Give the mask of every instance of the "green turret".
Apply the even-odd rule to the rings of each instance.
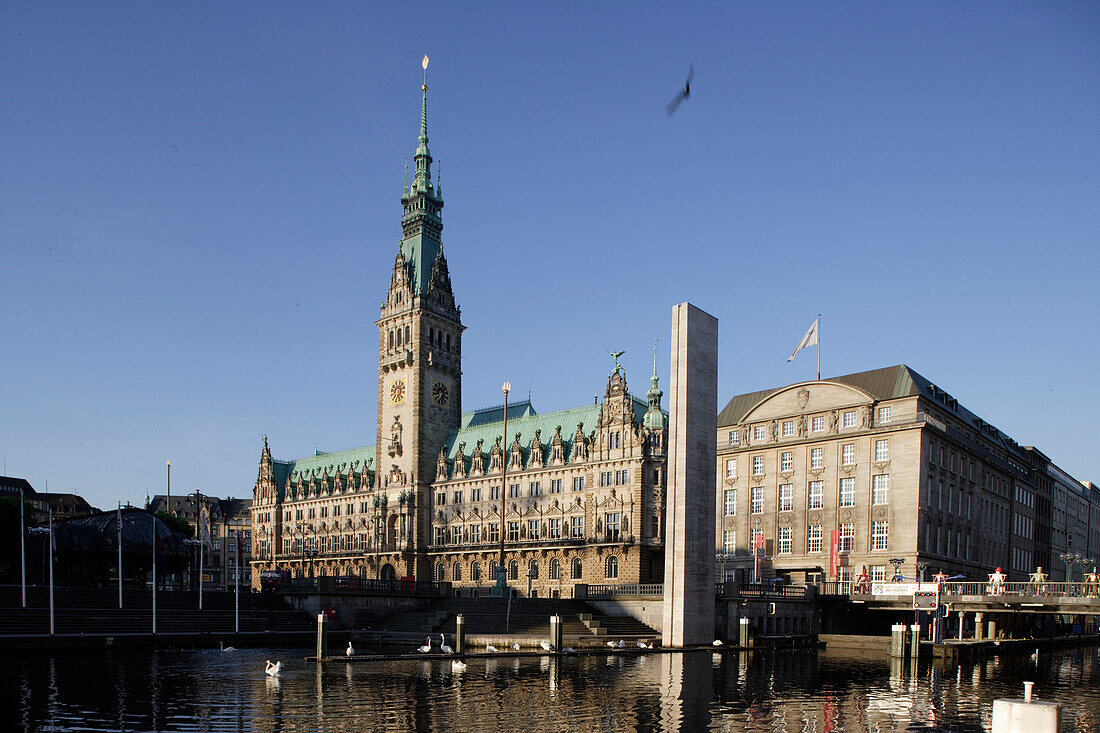
[[[658,385],[659,379],[657,374],[656,361],[656,344],[654,350],[653,371],[651,379],[651,387],[646,394],[649,406],[643,418],[643,426],[651,430],[663,430],[665,427],[665,419],[660,407],[660,402],[663,394]]]

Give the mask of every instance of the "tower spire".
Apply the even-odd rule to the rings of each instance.
[[[429,58],[425,55],[422,62],[424,73],[422,88],[422,106],[418,144],[415,157],[415,167],[414,190],[432,193],[430,170],[432,159],[428,146],[427,117],[427,70]]]

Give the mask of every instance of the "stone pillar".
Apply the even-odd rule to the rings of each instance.
[[[714,564],[715,542],[715,489],[717,422],[717,364],[718,320],[686,302],[672,307],[670,397],[665,546],[665,570],[663,600],[663,643],[667,648],[707,644],[713,641],[715,618]]]
[[[975,620],[974,639],[977,641],[982,641],[983,637],[983,612],[975,612]]]

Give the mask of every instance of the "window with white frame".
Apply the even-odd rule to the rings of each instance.
[[[475,524],[470,526],[470,541],[473,543],[481,543],[481,530],[482,526],[479,524]]]
[[[807,529],[807,553],[820,553],[822,550],[822,529],[821,525],[810,525]]]
[[[550,483],[550,493],[562,493],[562,479],[552,479]]]
[[[870,580],[873,582],[886,582],[886,566],[882,565],[874,565],[869,567],[870,573]]]
[[[736,489],[726,489],[724,496],[724,516],[736,516]]]
[[[584,518],[580,516],[571,517],[571,536],[575,538],[583,537],[584,533]]]
[[[750,548],[754,551],[755,555],[757,551],[762,551],[765,546],[763,532],[763,530],[757,529],[752,531],[752,543]]]
[[[584,490],[584,476],[578,477],[573,477],[573,491],[580,491]]]
[[[554,539],[561,539],[561,518],[552,518],[548,520],[548,528],[549,538]]]
[[[794,435],[794,421],[784,421],[782,424],[782,437],[790,437]]]
[[[784,472],[789,472],[793,471],[793,452],[782,452],[780,457],[781,471]]]
[[[723,530],[723,552],[727,554],[734,554],[736,547],[736,530]]]
[[[844,428],[850,428],[856,426],[856,411],[847,411],[843,413],[843,420],[842,424]]]
[[[752,472],[754,476],[760,476],[764,475],[764,456],[753,456],[752,461]]]
[[[851,477],[840,478],[839,485],[839,503],[841,507],[847,507],[854,506],[855,488],[855,479]]]
[[[855,464],[855,448],[854,444],[843,444],[841,453],[842,461],[842,465],[850,466]]]
[[[875,445],[875,462],[884,462],[889,460],[889,444],[888,440],[876,440]]]
[[[841,523],[838,528],[838,552],[852,552],[854,547],[854,523]]]
[[[740,433],[736,430],[732,430],[728,432],[728,444],[731,446],[738,446],[740,443]]]
[[[892,411],[891,406],[885,406],[879,408],[878,413],[878,421],[880,424],[889,422],[891,419],[891,415]]]
[[[731,458],[726,460],[725,465],[725,477],[731,479],[737,477],[737,464],[736,459]]]
[[[819,432],[824,431],[824,416],[814,416],[811,421],[811,432]]]
[[[538,520],[528,520],[528,527],[527,538],[530,540],[537,540],[540,536],[540,524]]]
[[[889,501],[889,474],[872,475],[872,504],[876,505],[887,504]]]
[[[620,512],[605,513],[605,527],[606,539],[609,541],[618,541],[620,533]]]
[[[482,488],[472,488],[471,491],[471,501],[478,502],[482,500]]]
[[[873,521],[871,528],[871,550],[884,550],[888,549],[888,521]]]
[[[807,509],[819,509],[823,508],[824,481],[817,480],[808,482],[808,498]]]
[[[764,426],[755,426],[753,430],[753,438],[754,442],[759,442],[765,440],[765,430]]]
[[[752,487],[750,499],[751,499],[751,505],[750,510],[752,514],[762,514],[764,505],[764,491],[763,487]]]
[[[520,523],[517,521],[510,521],[508,524],[508,541],[515,542],[519,540],[520,536]]]
[[[780,512],[792,511],[793,507],[793,484],[783,484],[779,486],[778,497],[778,508]]]
[[[823,448],[812,448],[810,458],[810,468],[814,469],[823,468]]]
[[[778,531],[778,554],[790,554],[792,550],[792,545],[793,531],[791,527],[781,527]]]

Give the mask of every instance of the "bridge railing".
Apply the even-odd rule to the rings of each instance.
[[[334,577],[294,578],[280,584],[279,590],[283,592],[300,593],[358,592],[363,593],[435,596],[446,595],[446,584],[432,582],[395,579],[389,580],[338,576]]]
[[[753,597],[786,598],[801,598],[806,597],[806,585],[790,585],[783,583],[765,582],[763,583],[741,583],[737,588],[737,594],[741,596]]]
[[[965,582],[945,582],[941,584],[941,596],[1003,596],[1012,598],[1065,597],[1100,597],[1100,584],[1089,582],[1008,582],[996,583],[975,581]]]
[[[661,596],[663,592],[663,583],[649,584],[635,584],[589,584],[587,594],[589,598],[625,596]]]

